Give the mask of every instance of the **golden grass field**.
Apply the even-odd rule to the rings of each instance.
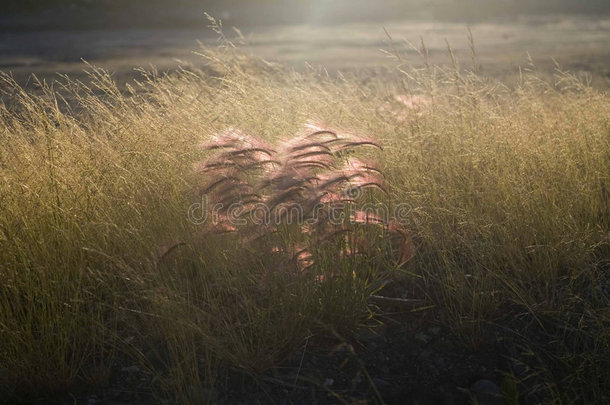
[[[222,402],[220,393],[239,385],[230,375],[242,375],[238,381],[265,380],[307,342],[351,342],[364,326],[386,323],[387,310],[370,296],[421,300],[417,310],[403,310],[402,323],[431,318],[460,343],[458,351],[475,352],[500,342],[524,371],[497,370],[505,403],[606,403],[610,398],[610,95],[557,68],[553,77],[538,74],[533,63],[517,73],[511,86],[473,71],[469,61],[440,68],[431,62],[424,47],[415,67],[395,53],[381,74],[364,77],[356,72],[329,76],[323,68],[292,69],[245,54],[226,40],[200,51],[202,69],[187,65],[168,75],[147,71],[120,91],[107,72],[89,67],[90,80],[79,82],[65,76],[52,84],[40,82],[36,92],[25,91],[8,74],[1,77],[0,136],[0,398],[26,403],[107,386],[122,365],[135,363],[144,376],[140,386],[151,401],[191,404]],[[274,260],[269,253],[283,236],[279,233],[257,249],[241,242],[238,233],[211,233],[187,219],[189,207],[201,200],[200,191],[213,177],[196,169],[211,153],[199,147],[232,126],[274,147],[312,121],[373,139],[383,147],[356,149],[355,155],[374,162],[383,173],[387,194],[373,192],[365,197],[387,205],[408,204],[405,225],[416,249],[413,258],[400,267],[373,250],[357,258],[335,255],[336,244],[325,245],[309,272]],[[328,402],[385,401],[378,390],[333,393],[327,385]],[[292,384],[317,384],[299,380],[300,367]],[[363,235],[373,241],[378,232]]]

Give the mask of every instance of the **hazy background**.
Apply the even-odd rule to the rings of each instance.
[[[196,26],[200,24],[199,11],[204,10],[222,15],[228,21],[245,26],[265,24],[300,23],[323,24],[356,21],[369,21],[393,19],[430,19],[473,22],[483,19],[505,20],[524,15],[535,15],[555,13],[569,13],[592,14],[607,13],[610,9],[610,2],[605,0],[373,0],[2,0],[6,5],[3,9],[6,14],[20,14],[20,18],[6,23],[24,29],[36,27],[122,27]],[[44,19],[37,18],[36,13],[44,15]]]
[[[306,62],[325,65],[331,69],[353,70],[372,69],[389,62],[379,49],[389,47],[383,28],[387,29],[398,44],[405,40],[418,43],[421,35],[429,47],[433,63],[448,63],[445,40],[449,41],[466,68],[470,59],[467,41],[467,27],[472,28],[482,73],[512,81],[518,73],[518,67],[526,64],[528,51],[542,71],[551,73],[556,59],[563,67],[590,76],[596,86],[609,86],[610,76],[610,0],[432,0],[263,0],[257,1],[235,0],[3,0],[0,15],[0,70],[12,72],[23,84],[31,72],[48,78],[58,72],[80,75],[83,67],[81,58],[112,71],[120,82],[134,77],[133,67],[153,64],[164,70],[176,68],[178,59],[198,64],[200,59],[191,52],[198,48],[197,40],[213,45],[214,38],[203,15],[204,10],[222,19],[228,32],[232,26],[238,26],[249,39],[244,51],[302,69]],[[420,63],[412,52],[414,64]]]

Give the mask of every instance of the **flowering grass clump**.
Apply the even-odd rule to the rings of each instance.
[[[354,156],[358,149],[367,148],[383,149],[379,143],[369,138],[332,130],[320,125],[308,124],[303,134],[281,141],[278,148],[232,128],[216,136],[202,148],[216,153],[200,169],[208,180],[202,190],[211,210],[212,220],[206,229],[206,234],[236,233],[242,245],[265,253],[266,257],[275,257],[280,267],[300,271],[310,270],[322,259],[322,250],[335,256],[324,255],[326,259],[339,260],[361,255],[369,259],[383,257],[392,261],[394,267],[403,265],[412,257],[414,250],[410,237],[398,222],[389,219],[384,204],[379,202],[379,195],[387,196],[383,173],[372,163]]]

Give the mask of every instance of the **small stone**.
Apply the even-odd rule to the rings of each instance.
[[[492,381],[483,379],[475,382],[471,387],[471,391],[476,394],[477,399],[479,404],[483,405],[490,404],[496,404],[500,397],[500,387]]]
[[[330,378],[327,378],[324,382],[324,384],[322,384],[326,387],[329,387],[333,385],[334,384],[334,380]]]
[[[419,353],[419,357],[423,359],[428,359],[432,356],[433,352],[431,350],[427,350],[421,350]]]
[[[440,327],[436,327],[436,326],[428,329],[428,332],[432,334],[433,335],[438,335],[440,333],[441,329]]]
[[[379,390],[385,390],[391,387],[391,384],[388,382],[380,378],[375,377],[371,379],[373,383]]]
[[[122,372],[129,373],[138,373],[140,370],[138,366],[134,365],[133,366],[125,367],[121,369]]]
[[[420,333],[415,334],[414,339],[424,344],[427,344],[430,337],[422,332],[418,332]]]
[[[492,381],[483,379],[484,380],[479,380],[474,383],[471,388],[472,391],[477,393],[480,392],[490,393],[494,394],[498,394],[500,393],[500,389],[498,385],[493,382]]]

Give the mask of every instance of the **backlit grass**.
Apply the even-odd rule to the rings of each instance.
[[[168,76],[149,71],[127,92],[120,92],[107,73],[92,68],[92,82],[86,85],[64,78],[52,85],[41,83],[38,95],[27,94],[7,76],[2,76],[0,118],[0,384],[3,397],[28,401],[84,386],[104,386],[126,357],[135,361],[161,384],[162,394],[181,403],[214,402],[214,391],[229,369],[259,375],[280,364],[313,335],[348,336],[374,314],[367,298],[389,279],[425,299],[470,351],[486,345],[496,327],[504,328],[516,351],[508,354],[525,363],[527,380],[520,397],[572,403],[608,401],[609,340],[610,176],[610,97],[559,71],[553,84],[539,80],[533,71],[524,72],[519,87],[512,89],[467,72],[430,66],[420,71],[402,65],[399,73],[366,80],[357,76],[330,77],[322,70],[299,74],[241,54],[229,47],[202,51],[206,69],[187,67]],[[210,174],[196,170],[210,155],[198,146],[229,127],[238,128],[271,145],[299,131],[310,120],[372,136],[384,149],[358,152],[384,172],[387,193],[369,197],[390,206],[403,205],[402,217],[417,246],[413,259],[400,268],[374,257],[334,260],[332,244],[318,257],[314,274],[283,269],[262,252],[272,251],[277,241],[257,251],[229,234],[211,234],[186,216]],[[319,274],[334,274],[322,282]]]

